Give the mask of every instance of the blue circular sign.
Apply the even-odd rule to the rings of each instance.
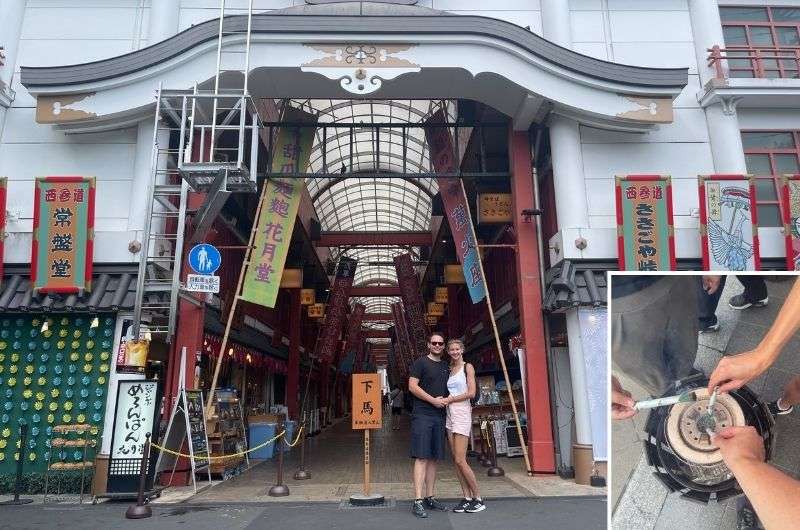
[[[217,271],[221,264],[221,256],[219,250],[212,245],[203,243],[195,246],[191,249],[188,257],[190,266],[196,273],[206,275],[212,275]]]

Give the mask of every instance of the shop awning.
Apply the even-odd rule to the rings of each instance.
[[[79,296],[75,294],[63,295],[52,294],[42,295],[35,295],[32,289],[29,267],[7,266],[0,287],[0,313],[21,312],[78,312],[87,313],[129,311],[134,309],[137,272],[137,265],[95,265],[93,269],[92,291]]]
[[[271,337],[266,336],[255,330],[244,326],[239,329],[232,329],[228,340],[257,350],[280,360],[288,360],[288,347],[282,344],[277,347],[273,346]],[[225,326],[220,317],[219,311],[208,306],[205,311],[204,326],[205,331],[222,337],[224,334]]]
[[[546,289],[543,304],[543,309],[548,312],[563,312],[571,308],[582,306],[597,307],[607,305],[607,294],[606,290],[607,280],[606,272],[610,269],[616,269],[616,264],[581,263],[576,264],[568,260],[564,260],[546,272]]]

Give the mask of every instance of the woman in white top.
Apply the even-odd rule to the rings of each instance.
[[[472,428],[471,407],[470,399],[475,396],[476,390],[475,372],[471,364],[465,363],[463,359],[464,345],[462,341],[457,339],[450,339],[447,345],[447,349],[450,360],[450,373],[447,385],[449,395],[445,400],[447,407],[446,427],[451,451],[455,463],[457,476],[461,486],[464,497],[452,511],[459,513],[474,513],[482,511],[486,508],[482,501],[475,476],[466,459],[466,451]]]

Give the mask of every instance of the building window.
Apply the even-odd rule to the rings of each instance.
[[[719,7],[727,53],[730,77],[798,78],[800,58],[800,7]]]
[[[775,227],[782,226],[780,196],[780,177],[785,174],[800,174],[800,131],[744,131],[741,133],[748,173],[753,174],[756,178],[756,192],[759,227]]]

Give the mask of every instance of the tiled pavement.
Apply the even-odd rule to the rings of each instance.
[[[668,495],[664,486],[653,477],[642,455],[641,442],[646,415],[640,415],[630,420],[612,423],[612,482],[611,486],[612,526],[615,530],[638,530],[688,528],[694,530],[735,529],[735,498],[719,504],[703,505],[681,499],[676,495]],[[767,307],[736,311],[728,308],[727,299],[743,290],[737,280],[729,278],[717,312],[722,328],[717,334],[701,334],[695,366],[708,375],[722,356],[747,351],[757,345],[773,321],[793,283],[793,278],[786,277],[775,281],[767,280],[770,302]],[[767,372],[748,385],[765,401],[775,400],[782,393],[783,385],[795,374],[800,373],[800,337],[796,337],[789,342],[778,361]],[[800,478],[800,411],[776,419],[776,443],[772,463],[796,478]],[[645,391],[623,376],[619,381],[638,399],[646,397]]]
[[[242,502],[268,502],[339,501],[363,490],[363,433],[351,430],[349,421],[342,421],[330,427],[317,436],[307,439],[306,468],[311,474],[311,480],[295,481],[293,475],[298,466],[299,454],[295,449],[284,460],[284,483],[290,488],[291,496],[274,498],[266,495],[276,478],[276,461],[272,459],[259,463],[243,474],[192,496],[185,490],[170,488],[156,503],[166,503],[180,501],[190,497],[191,503]],[[409,435],[408,416],[403,416],[400,430],[392,431],[387,423],[382,430],[373,432],[370,440],[372,490],[394,500],[406,500],[414,498],[411,483],[412,460],[408,457]],[[491,478],[486,475],[486,470],[470,457],[483,497],[487,499],[520,497],[606,495],[606,489],[577,485],[554,476],[527,477],[522,458],[500,459],[498,463],[506,472],[506,477]],[[457,499],[462,496],[451,459],[440,463],[435,495],[443,499]]]

